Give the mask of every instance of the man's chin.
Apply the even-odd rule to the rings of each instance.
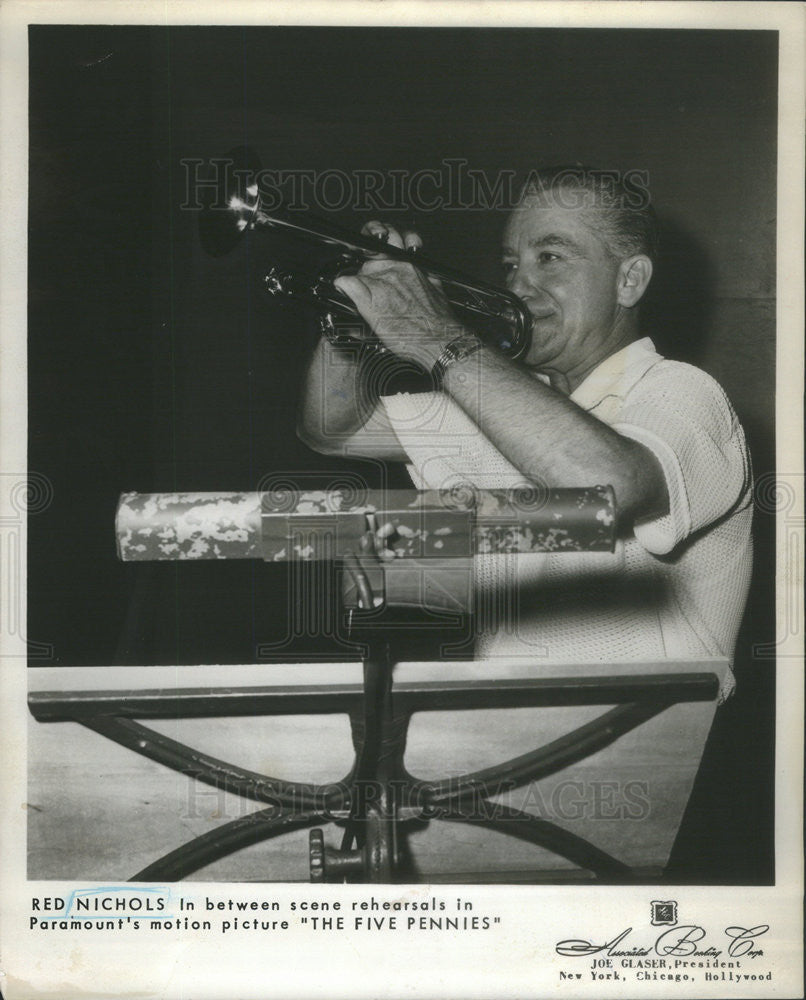
[[[546,317],[543,322],[535,318],[532,329],[532,344],[527,355],[523,360],[524,364],[530,368],[542,371],[550,367],[553,362],[561,351],[557,335],[558,331],[554,331],[549,324],[550,317]]]
[[[527,368],[532,374],[544,376],[548,378],[554,370],[550,360],[542,356],[531,358],[527,356],[522,362],[523,366]]]
[[[532,341],[539,340],[550,350],[549,345],[556,342],[561,336],[562,331],[555,313],[532,315]]]

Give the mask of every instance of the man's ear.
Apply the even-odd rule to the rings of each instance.
[[[635,306],[641,299],[652,277],[653,269],[651,260],[646,255],[637,255],[624,260],[620,263],[618,276],[617,299],[618,303],[627,308]]]

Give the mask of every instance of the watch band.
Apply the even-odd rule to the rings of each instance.
[[[473,334],[462,334],[445,345],[431,370],[431,374],[437,389],[442,388],[445,372],[450,366],[471,356],[484,346],[481,340]]]

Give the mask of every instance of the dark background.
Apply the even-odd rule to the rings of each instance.
[[[408,483],[402,469],[322,458],[298,442],[294,433],[297,388],[313,335],[308,316],[266,300],[255,281],[254,245],[214,261],[198,247],[195,213],[183,209],[186,158],[209,159],[243,142],[256,146],[267,168],[319,170],[437,170],[444,158],[460,157],[492,178],[500,171],[579,161],[618,170],[646,169],[663,228],[663,257],[645,311],[647,330],[667,355],[698,364],[721,381],[745,425],[757,478],[774,468],[776,33],[725,31],[45,27],[30,28],[29,341],[29,468],[52,482],[53,502],[28,520],[28,637],[51,651],[32,646],[32,666],[252,662],[261,643],[279,643],[277,659],[344,655],[332,638],[290,634],[295,601],[285,567],[246,563],[121,565],[116,559],[112,519],[121,491],[252,490],[277,473],[323,487],[351,473],[374,486]],[[718,714],[669,874],[680,881],[768,881],[772,876],[773,661],[753,655],[753,646],[773,638],[774,515],[759,509],[756,519],[756,571],[736,659],[738,693]],[[390,215],[391,221],[415,221],[434,257],[495,281],[503,212],[464,211]],[[366,218],[345,208],[330,217],[357,230]]]

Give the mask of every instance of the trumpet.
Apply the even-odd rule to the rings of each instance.
[[[199,233],[203,249],[216,258],[231,251],[246,233],[275,233],[320,250],[333,250],[333,257],[312,271],[290,269],[278,261],[261,261],[262,285],[271,297],[305,302],[316,309],[320,331],[335,345],[371,345],[380,352],[387,350],[361,318],[352,301],[332,284],[337,277],[356,273],[366,261],[383,258],[412,263],[428,280],[438,282],[458,320],[469,325],[481,338],[514,360],[522,358],[530,348],[532,317],[523,301],[509,291],[466,275],[455,269],[432,261],[423,254],[381,243],[375,238],[357,234],[327,221],[274,203],[260,194],[260,161],[252,149],[240,146],[224,160],[236,167],[228,174],[223,196],[204,206],[199,218]]]

